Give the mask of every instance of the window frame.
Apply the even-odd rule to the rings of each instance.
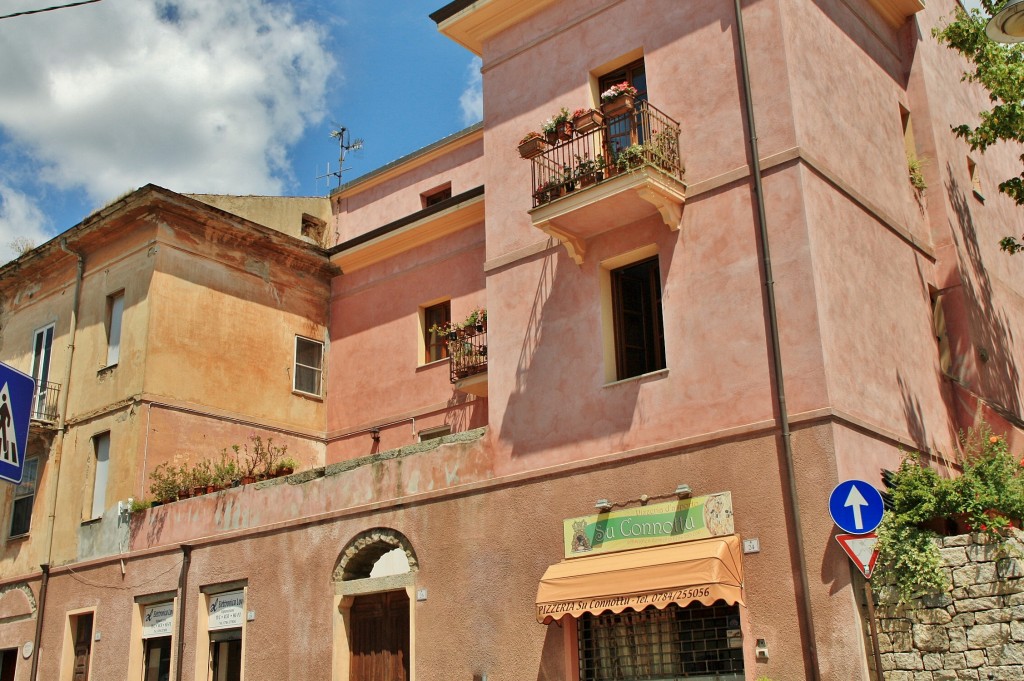
[[[55,332],[55,324],[51,323],[36,330],[33,335],[32,350],[32,374],[35,392],[33,398],[32,412],[33,418],[41,418],[45,413],[46,400],[47,394],[46,387],[49,382],[49,373],[52,356],[53,339]]]
[[[451,198],[453,195],[451,182],[447,182],[424,192],[420,194],[421,200],[421,207],[425,209]]]
[[[103,517],[106,507],[106,499],[110,468],[111,440],[111,431],[106,431],[95,434],[91,439],[93,448],[93,476],[92,497],[89,514],[87,520],[95,520]],[[105,458],[100,455],[105,454]]]
[[[667,355],[665,345],[664,321],[660,259],[656,247],[648,246],[601,263],[604,274],[605,297],[606,378],[610,383],[626,380],[667,369]],[[644,370],[631,372],[626,342],[628,334],[626,312],[623,308],[623,272],[648,264],[648,297],[642,303],[644,342]]]
[[[323,341],[299,335],[295,335],[293,362],[292,390],[297,393],[317,397],[322,397],[323,389],[324,349],[325,343]],[[300,342],[306,342],[317,348],[319,352],[319,366],[313,366],[299,362],[299,352]],[[300,369],[314,372],[316,385],[316,392],[311,392],[298,386]]]
[[[451,300],[447,299],[421,307],[422,333],[423,350],[421,354],[423,364],[428,364],[445,360],[449,358],[447,339],[439,334],[435,334],[430,331],[431,326],[451,323],[452,318],[451,311]],[[430,314],[432,310],[440,310],[444,312],[440,317],[432,319]],[[437,351],[436,358],[432,352],[435,348]]]
[[[38,487],[38,474],[40,455],[26,457],[24,462],[22,483],[15,486],[12,495],[10,519],[8,524],[9,538],[23,537],[30,534],[31,529],[35,498]],[[19,501],[28,500],[28,509],[27,522],[24,531],[15,532],[14,523],[17,516],[16,509]],[[28,484],[26,479],[31,468],[32,474],[31,491],[26,493],[21,491]]]
[[[123,327],[123,318],[125,302],[125,293],[123,289],[107,296],[106,321],[107,350],[105,368],[113,367],[119,364],[121,340]]]

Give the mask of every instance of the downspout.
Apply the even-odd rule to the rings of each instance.
[[[801,591],[800,604],[806,625],[805,646],[810,658],[811,678],[819,681],[820,675],[813,616],[811,604],[797,484],[794,468],[792,443],[784,385],[778,321],[771,262],[759,152],[758,148],[744,27],[740,0],[734,0],[746,116],[751,153],[757,215],[764,271],[769,329],[776,394],[785,464],[785,474],[790,499],[789,510],[793,519],[794,539],[798,562],[798,571]]]
[[[182,681],[182,665],[184,650],[185,620],[185,611],[186,595],[191,557],[192,545],[181,545],[183,558],[178,587],[179,591],[178,602],[174,612],[178,622],[176,660],[175,664],[177,681]]]
[[[43,619],[49,575],[49,566],[46,562],[40,566],[42,571],[42,576],[37,607],[37,618],[33,643],[33,651],[30,673],[30,679],[33,681],[37,678],[38,668],[39,652],[43,623]]]
[[[47,500],[47,541],[45,561],[41,564],[42,578],[40,589],[34,643],[33,657],[30,674],[30,681],[36,681],[37,677],[43,619],[52,553],[56,508],[61,469],[63,442],[66,432],[66,416],[81,294],[82,283],[84,276],[84,255],[69,248],[66,237],[61,239],[60,246],[63,251],[77,258],[77,264],[67,350],[61,391],[58,407],[57,439],[52,449],[54,454],[51,468],[54,478]]]

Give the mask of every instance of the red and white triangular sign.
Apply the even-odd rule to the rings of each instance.
[[[855,565],[862,573],[866,579],[870,579],[878,556],[876,546],[878,539],[877,534],[873,533],[866,534],[842,534],[836,535],[836,539]]]

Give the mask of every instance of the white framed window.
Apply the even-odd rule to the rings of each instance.
[[[32,510],[34,503],[38,473],[39,457],[32,457],[25,460],[22,481],[14,490],[11,516],[10,537],[27,535],[30,531]]]
[[[121,335],[122,321],[124,306],[124,290],[107,297],[107,322],[106,326],[107,336],[107,351],[106,366],[112,366],[118,364],[119,360]]]
[[[95,464],[93,484],[93,492],[90,519],[101,518],[106,507],[106,496],[109,471],[110,447],[110,432],[105,432],[94,436],[93,440],[95,459]]]
[[[321,396],[323,353],[323,342],[296,335],[293,388],[295,391],[318,396]]]

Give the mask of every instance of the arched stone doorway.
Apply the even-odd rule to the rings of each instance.
[[[335,609],[333,681],[412,681],[414,674],[413,640],[415,579],[419,564],[410,542],[398,531],[388,528],[375,528],[360,533],[350,540],[340,554],[332,576],[335,589]]]

